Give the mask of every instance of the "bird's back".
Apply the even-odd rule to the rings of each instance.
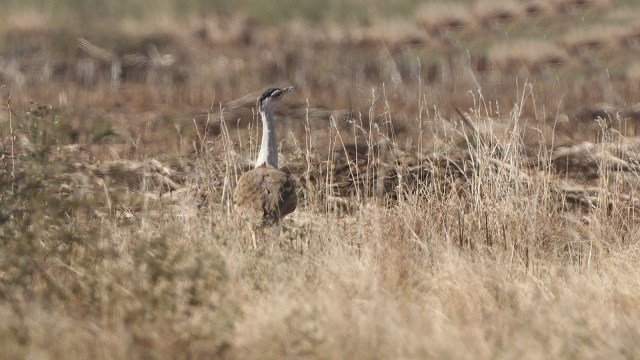
[[[285,216],[295,210],[297,204],[297,200],[295,183],[290,175],[279,170],[269,167],[258,167],[241,175],[234,194],[234,205],[243,218],[253,223],[260,225],[276,223]]]

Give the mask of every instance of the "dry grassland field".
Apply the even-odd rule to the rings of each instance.
[[[0,0],[0,357],[6,359],[589,359],[640,358],[640,0],[495,0],[424,2],[413,0],[185,0],[37,1]],[[274,226],[257,227],[244,221],[233,204],[234,192],[240,175],[254,167],[263,131],[256,100],[266,87],[297,86],[282,99],[275,113],[279,166],[295,183],[298,208]]]

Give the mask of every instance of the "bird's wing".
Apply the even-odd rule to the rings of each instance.
[[[263,210],[266,218],[270,218],[277,221],[288,214],[294,211],[297,205],[296,186],[290,175],[278,170],[273,169],[267,173],[263,178],[263,183],[266,193]]]
[[[279,219],[295,210],[297,202],[295,182],[291,178],[291,176],[275,169],[269,168],[257,168],[243,174],[239,179],[234,196],[234,202],[243,217],[249,220],[266,223],[270,223],[277,222]]]
[[[262,205],[262,200],[264,196],[264,190],[261,184],[262,175],[258,173],[254,169],[241,175],[238,181],[234,195],[234,204],[237,209],[243,218],[252,221],[257,221],[261,219],[263,214]]]

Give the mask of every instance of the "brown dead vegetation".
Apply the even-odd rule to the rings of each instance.
[[[521,2],[430,3],[405,18],[365,19],[347,23],[331,19],[315,23],[300,19],[270,26],[244,14],[199,14],[181,22],[170,16],[137,21],[120,19],[107,30],[79,34],[45,13],[11,14],[0,30],[8,45],[0,54],[0,285],[0,357],[195,358],[568,358],[637,357],[639,303],[639,247],[640,89],[635,80],[634,25],[621,20],[614,26],[589,22],[618,6],[609,1],[549,1]],[[254,101],[263,87],[296,84],[295,96],[283,102],[276,113],[281,167],[298,183],[298,208],[279,227],[261,229],[255,250],[249,229],[236,217],[230,200],[238,177],[252,166],[260,136]]]

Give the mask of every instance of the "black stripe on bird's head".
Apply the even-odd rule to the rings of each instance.
[[[282,97],[286,93],[294,89],[294,86],[290,86],[285,88],[269,88],[264,91],[257,101],[258,107],[259,109],[263,109],[267,104],[275,105]]]

